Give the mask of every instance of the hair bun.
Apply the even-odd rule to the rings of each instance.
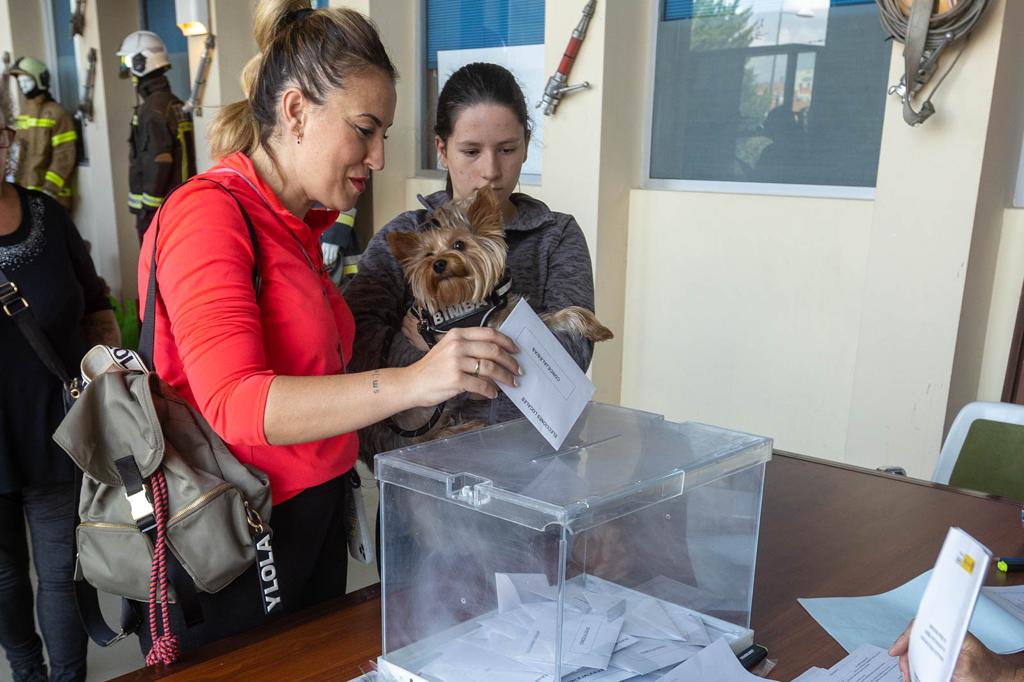
[[[253,19],[253,35],[259,51],[264,52],[278,35],[290,24],[298,18],[300,13],[306,13],[313,12],[309,0],[263,0],[257,5]]]
[[[285,15],[279,28],[283,29],[285,27],[300,22],[307,16],[315,12],[316,10],[310,7],[302,8],[303,9],[294,10]]]

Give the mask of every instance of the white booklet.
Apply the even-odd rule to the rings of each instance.
[[[909,645],[909,664],[914,682],[950,682],[982,584],[987,574],[991,553],[987,548],[962,530],[954,527],[949,530],[917,611]]]
[[[515,356],[525,374],[518,378],[519,387],[513,387],[497,384],[500,388],[551,445],[557,450],[594,394],[595,388],[593,384],[525,300],[521,299],[499,329],[519,346],[520,352]]]

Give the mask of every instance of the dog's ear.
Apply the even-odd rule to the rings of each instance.
[[[477,191],[473,200],[466,212],[467,217],[475,234],[484,237],[499,237],[503,236],[502,220],[500,206],[492,188],[486,185]]]
[[[420,240],[418,235],[414,232],[402,231],[395,231],[387,233],[386,238],[391,251],[398,262],[401,263],[415,254],[419,247]]]

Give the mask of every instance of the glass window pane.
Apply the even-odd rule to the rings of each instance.
[[[891,50],[880,27],[874,2],[842,0],[666,0],[658,27],[650,170],[650,178],[669,179],[873,187],[876,179],[886,87]]]
[[[543,51],[528,47],[543,45],[545,0],[426,0],[425,45],[423,84],[423,115],[421,141],[422,169],[440,170],[434,146],[435,111],[440,89],[455,66],[470,61],[488,61],[506,66],[515,74],[524,90],[535,126],[527,163],[522,172],[540,174],[540,147],[543,133],[541,115],[533,115],[533,106],[543,92]]]
[[[72,13],[69,2],[65,0],[51,0],[55,44],[57,53],[57,65],[48,65],[51,71],[51,75],[56,77],[58,98],[62,107],[70,112],[74,112],[79,105],[80,97],[78,75],[75,57],[74,45],[70,31]]]

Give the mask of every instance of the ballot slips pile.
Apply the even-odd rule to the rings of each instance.
[[[658,680],[724,635],[706,624],[696,612],[591,576],[582,576],[566,584],[561,626],[561,681],[616,682],[623,680]],[[435,648],[428,660],[415,671],[425,679],[446,682],[554,682],[558,620],[558,587],[549,585],[545,575],[501,573],[495,575],[498,609],[472,621],[475,626]]]

